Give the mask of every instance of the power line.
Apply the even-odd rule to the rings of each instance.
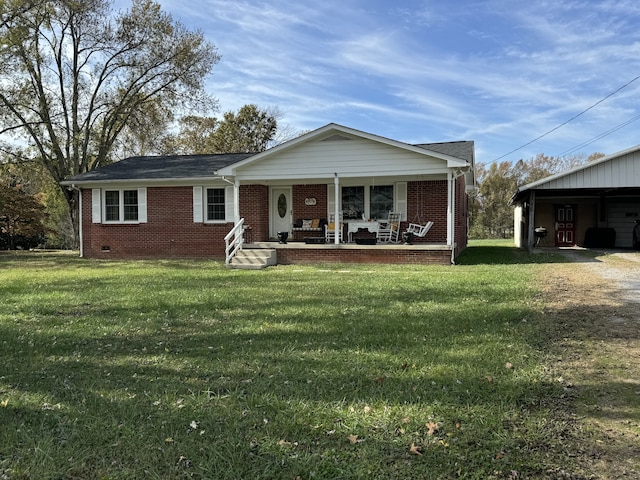
[[[591,139],[568,150],[567,150],[556,156],[559,157],[573,153],[580,149],[585,147],[596,141],[609,135],[619,130],[640,119],[640,114],[596,136]]]
[[[493,160],[491,163],[495,162],[522,149],[531,144],[543,138],[557,130],[566,125],[608,99],[627,87],[632,83],[640,79],[640,74],[614,91],[598,101],[586,109],[575,115],[569,119],[557,126],[552,129],[528,142],[513,150]]]

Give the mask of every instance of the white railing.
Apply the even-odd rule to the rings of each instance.
[[[244,229],[244,218],[241,218],[237,224],[234,227],[224,238],[226,246],[225,251],[226,258],[225,263],[228,265],[239,250],[241,250],[244,243],[243,231]]]

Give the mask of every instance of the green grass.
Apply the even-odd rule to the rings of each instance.
[[[486,478],[529,478],[570,463],[557,445],[568,432],[565,423],[554,419],[555,399],[561,388],[548,377],[536,322],[535,277],[540,262],[555,261],[553,256],[529,256],[505,244],[480,244],[467,250],[456,267],[357,265],[280,266],[257,272],[228,270],[218,261],[159,261],[103,262],[49,254],[0,254],[0,478],[65,479],[197,478],[219,479]],[[438,428],[430,433],[427,424],[437,422]]]

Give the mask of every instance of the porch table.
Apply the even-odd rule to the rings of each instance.
[[[348,242],[352,244],[352,234],[357,233],[359,229],[365,229],[372,233],[378,233],[379,229],[379,221],[354,220],[348,220]]]

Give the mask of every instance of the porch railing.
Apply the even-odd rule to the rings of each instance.
[[[231,231],[224,237],[226,247],[225,248],[225,262],[227,266],[240,249],[241,250],[244,243],[243,231],[244,229],[244,218],[241,218]]]

